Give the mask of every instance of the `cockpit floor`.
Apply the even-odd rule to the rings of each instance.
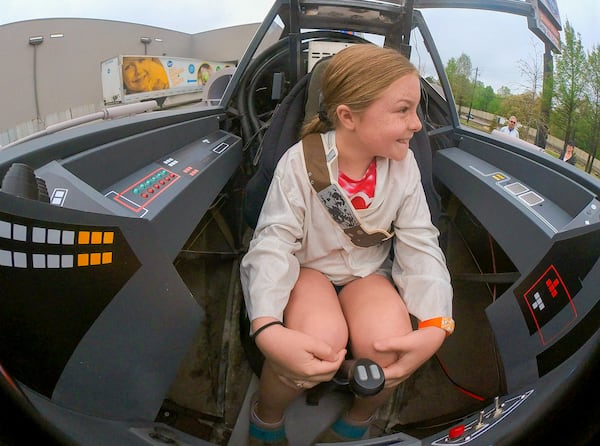
[[[205,321],[199,329],[196,340],[183,362],[157,419],[215,444],[243,445],[248,428],[248,402],[255,389],[257,379],[250,367],[240,341],[239,320],[242,299],[238,275],[241,253],[228,255],[226,237],[219,241],[217,223],[212,220],[202,224],[206,235],[195,238],[176,262],[177,269],[206,314]],[[457,420],[482,407],[499,394],[501,387],[500,374],[491,330],[485,316],[485,309],[492,301],[488,286],[482,283],[454,280],[454,316],[457,328],[435,357],[426,363],[400,387],[389,404],[381,409],[372,435],[388,434],[401,431],[418,438],[423,438],[432,432],[439,431],[439,426]],[[347,392],[334,391],[324,394],[318,406],[308,406],[301,396],[288,411],[286,426],[292,445],[306,445],[342,411],[351,397]],[[458,227],[451,224],[448,231],[447,260],[451,273],[474,273],[478,271]]]

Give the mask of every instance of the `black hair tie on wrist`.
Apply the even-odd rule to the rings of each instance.
[[[279,325],[284,326],[283,322],[276,320],[278,321],[273,321],[266,324],[257,329],[251,337],[254,340],[258,335],[259,334],[267,328],[274,325]]]

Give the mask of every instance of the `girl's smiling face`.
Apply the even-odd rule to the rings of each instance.
[[[403,160],[409,150],[409,142],[413,135],[421,129],[422,125],[417,113],[417,109],[420,98],[420,81],[418,76],[410,74],[402,77],[393,82],[383,93],[362,112],[354,115],[354,135],[356,139],[356,144],[361,146],[362,150],[366,150],[373,156],[378,156],[398,160]]]

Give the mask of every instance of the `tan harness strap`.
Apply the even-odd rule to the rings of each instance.
[[[306,135],[303,139],[303,145],[305,162],[310,181],[312,186],[315,190],[318,193],[330,186],[330,179],[324,149],[322,142],[321,135],[317,133],[313,133]]]
[[[314,133],[305,136],[302,141],[306,168],[309,181],[323,205],[333,219],[337,223],[356,246],[363,247],[373,246],[391,238],[394,234],[381,230],[370,231],[363,228],[352,206],[346,198],[342,190],[335,184],[331,184],[326,155],[320,134]]]

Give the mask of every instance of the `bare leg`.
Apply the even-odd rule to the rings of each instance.
[[[259,385],[259,393],[258,404],[256,408],[256,414],[261,420],[267,423],[276,423],[282,420],[284,411],[303,391],[303,389],[294,389],[280,381],[271,368],[268,362],[265,361],[261,374]]]
[[[344,287],[340,294],[340,300],[349,329],[350,342],[353,356],[357,358],[364,357],[373,360],[384,368],[397,360],[396,354],[381,353],[374,350],[372,346],[373,341],[393,336],[402,336],[412,331],[410,320],[405,304],[392,284],[386,277],[376,274],[367,277],[355,280]],[[388,399],[395,389],[386,387],[382,392],[372,397],[360,398],[355,398],[352,406],[346,415],[347,419],[359,422],[369,419]]]
[[[292,292],[284,313],[284,322],[287,328],[297,330],[322,339],[330,344],[334,349],[339,350],[346,346],[348,337],[348,331],[335,289],[326,277],[320,272],[310,269],[302,268],[297,282]],[[282,419],[285,409],[303,392],[283,383],[275,373],[266,360],[261,375],[259,387],[259,403],[256,409],[256,413],[261,420],[268,423],[276,423]]]

